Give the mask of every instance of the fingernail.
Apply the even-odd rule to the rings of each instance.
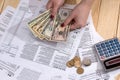
[[[54,19],[54,16],[52,15],[49,17],[52,19]]]
[[[75,22],[74,18],[73,20],[72,18],[71,24],[74,24]]]
[[[72,22],[75,22],[74,18],[73,20],[72,18]]]
[[[62,22],[61,27],[64,27],[64,23],[63,24]]]

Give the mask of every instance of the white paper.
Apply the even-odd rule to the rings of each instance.
[[[45,3],[35,0],[31,0],[28,6],[28,1],[24,1],[20,3],[11,22],[7,31],[2,40],[1,45],[0,51],[1,51],[0,55],[2,60],[5,60],[9,62],[16,63],[21,66],[25,65],[27,64],[28,67],[32,67],[28,65],[30,65],[34,66],[33,69],[40,69],[42,75],[39,80],[42,80],[40,79],[47,80],[65,80],[66,77],[66,80],[67,80],[66,73],[66,63],[69,59],[75,55],[78,45],[79,41],[79,37],[81,34],[82,30],[83,29],[74,31],[69,34],[68,39],[66,42],[58,42],[60,43],[53,42],[43,41],[35,38],[29,30],[27,26],[27,22],[28,22],[33,18],[37,16],[37,15],[45,10]],[[21,78],[16,77],[17,73],[12,77],[16,79],[17,80],[26,80],[27,78],[25,79],[21,77],[22,75],[24,78],[25,73],[27,77],[27,72],[18,72],[18,75],[20,75]],[[37,68],[33,65],[38,65],[39,67]],[[37,80],[39,79],[30,79],[33,80]],[[43,66],[43,68],[40,67]],[[32,72],[31,73],[32,75]]]
[[[0,42],[2,38],[6,32],[6,30],[7,30],[9,25],[10,25],[11,20],[14,14],[15,10],[13,7],[7,6],[7,7],[2,13],[0,16]]]
[[[46,5],[47,1],[45,0],[21,0],[21,1],[18,7],[15,11],[15,13],[13,9],[9,8],[8,8],[14,15],[12,19],[12,16],[9,20],[10,23],[7,26],[6,32],[4,34],[1,40],[0,47],[0,79],[5,80],[105,80],[109,80],[112,73],[111,74],[107,74],[102,71],[102,67],[101,67],[95,54],[94,45],[96,43],[103,40],[95,30],[94,27],[91,16],[89,16],[87,23],[87,24],[84,28],[73,31],[70,33],[66,42],[62,42],[56,43],[58,42],[53,42],[43,41],[36,38],[33,35],[30,31],[27,26],[27,23],[37,16],[39,14],[46,10]],[[85,56],[90,57],[91,61],[92,61],[92,65],[88,67],[83,67],[85,70],[84,74],[80,75],[79,76],[76,72],[76,68],[67,68],[66,63],[68,60],[74,57],[76,53],[80,53],[76,55],[79,55],[82,60]],[[72,8],[75,6],[66,5],[64,7],[68,8]],[[113,80],[113,79],[114,78],[110,79]]]

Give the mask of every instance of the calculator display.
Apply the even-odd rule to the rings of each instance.
[[[106,61],[106,66],[114,65],[115,64],[120,63],[120,57],[116,58],[115,58],[107,62]]]
[[[105,59],[104,64],[106,68],[107,69],[109,69],[113,68],[120,67],[120,56],[119,56],[112,58],[108,60],[106,60]]]

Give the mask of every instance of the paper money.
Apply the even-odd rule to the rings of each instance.
[[[35,37],[37,37],[42,40],[54,41],[55,42],[62,41],[66,41],[67,39],[68,34],[70,29],[69,25],[65,26],[66,27],[61,27],[61,25],[64,21],[69,15],[71,13],[69,13],[70,11],[69,10],[61,9],[55,17],[56,18],[52,19],[50,17],[50,10],[48,10],[44,12],[34,19],[28,23],[28,26],[31,31]]]
[[[32,25],[30,25],[29,26],[29,28],[36,37],[37,37],[36,31],[37,29],[42,27],[41,24],[42,26],[45,22],[47,18],[48,20],[49,16],[48,14],[44,14],[46,15],[42,16],[38,19],[37,18],[37,21],[33,21],[34,23],[34,25],[32,24],[31,23],[33,22],[29,23]],[[38,23],[38,20],[40,21]],[[37,23],[35,23],[35,22],[36,22]]]
[[[55,28],[55,26],[56,16],[54,20],[52,20],[50,19],[48,24],[46,26],[42,32],[42,33],[45,37],[47,40],[51,40],[52,35]]]
[[[57,22],[58,22],[56,25],[55,29],[53,33],[52,40],[55,41],[66,41],[69,30],[69,26],[68,25],[64,27],[61,26],[61,25],[64,21],[65,20],[61,19],[60,15],[58,15],[56,21]]]
[[[65,41],[67,37],[68,32],[67,34],[67,32],[68,28],[66,27],[62,27],[61,28],[60,23],[56,28],[53,34],[52,39],[52,40],[59,41]]]
[[[43,20],[50,14],[50,10],[48,10],[46,11],[38,16],[38,17],[34,19],[28,23],[28,27],[31,31],[36,38],[37,36],[33,30],[33,27],[35,30],[35,27],[34,26],[41,22]]]
[[[45,11],[45,12],[41,14],[37,17],[28,23],[28,26],[32,26],[39,22],[43,17],[49,14],[50,14],[50,10],[49,10]]]
[[[32,27],[32,29],[37,36],[39,38],[43,40],[44,39],[44,35],[41,34],[41,32],[46,25],[48,21],[49,15],[47,15],[46,18],[41,19],[40,22],[39,22],[35,25]]]

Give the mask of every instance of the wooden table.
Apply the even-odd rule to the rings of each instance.
[[[92,14],[95,27],[97,31],[102,37],[106,39],[114,37],[116,37],[116,36],[120,38],[120,0],[95,0],[95,2],[92,9]]]
[[[108,39],[113,37],[117,37],[116,36],[120,38],[120,0],[95,0],[95,1],[92,8],[92,14],[93,20],[96,30],[103,38]],[[7,5],[12,5],[10,6],[16,7],[19,2],[19,0],[0,0],[0,11],[5,9]],[[67,3],[74,4],[79,2],[79,0],[67,0]]]

